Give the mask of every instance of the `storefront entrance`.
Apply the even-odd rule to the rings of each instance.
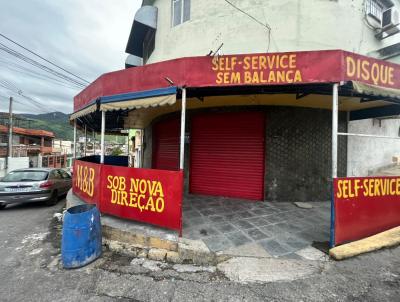
[[[157,122],[153,127],[153,144],[152,167],[153,169],[170,170],[179,170],[179,148],[180,126],[180,120],[178,117],[174,117]]]
[[[241,198],[255,200],[264,200],[265,128],[265,115],[261,112],[226,112],[224,113],[207,113],[194,115],[192,119],[190,150],[190,193],[197,194]]]

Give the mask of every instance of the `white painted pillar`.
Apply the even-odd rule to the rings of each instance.
[[[337,171],[338,163],[337,165],[338,151],[338,88],[339,84],[335,83],[333,86],[332,107],[332,179],[336,178],[337,176]]]
[[[96,133],[94,129],[92,133],[93,139],[93,155],[96,155]]]
[[[140,158],[139,167],[142,168],[144,167],[143,162],[144,164],[144,148],[143,150],[144,142],[144,138],[145,130],[144,128],[140,130],[141,140],[141,142],[139,150]]]
[[[9,99],[9,127],[8,148],[8,157],[12,158],[13,156],[13,99],[11,96]]]
[[[84,155],[86,158],[87,152],[87,127],[85,124],[84,131],[85,135],[84,150]]]
[[[186,88],[182,88],[182,99],[181,118],[181,128],[180,147],[180,169],[183,170],[184,168],[184,155],[185,135],[185,128],[186,108]]]
[[[101,152],[100,163],[102,164],[104,163],[105,151],[105,111],[102,111],[101,114],[102,114],[101,119]]]
[[[76,158],[77,142],[77,121],[75,118],[74,122],[74,126],[73,139],[73,156],[74,160]]]

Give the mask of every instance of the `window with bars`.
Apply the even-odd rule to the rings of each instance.
[[[0,135],[0,143],[7,143],[8,141],[8,136],[6,135]]]
[[[376,21],[381,22],[382,18],[383,12],[389,8],[393,5],[391,1],[373,0],[368,0],[365,2],[366,8],[366,13],[369,17],[370,16],[376,20]]]
[[[367,7],[366,7],[368,15],[374,18],[378,21],[381,22],[382,15],[383,11],[383,5],[379,2],[381,1],[373,0],[368,0],[366,3]]]
[[[172,0],[172,26],[176,26],[190,20],[190,7],[191,5],[190,0]]]

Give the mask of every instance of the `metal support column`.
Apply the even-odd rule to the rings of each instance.
[[[182,88],[182,99],[181,118],[181,128],[180,147],[180,169],[183,170],[184,168],[184,154],[185,134],[185,128],[186,108],[186,88]]]
[[[140,168],[144,168],[144,140],[145,130],[144,128],[140,130],[141,139],[140,152],[140,162],[139,166]]]
[[[101,152],[100,163],[102,164],[104,163],[105,151],[105,111],[102,111],[101,114],[102,114],[101,119]]]
[[[73,156],[74,160],[76,158],[77,144],[77,121],[75,118],[74,122],[74,126],[73,139]]]
[[[338,163],[337,165],[338,151],[338,88],[339,84],[335,83],[333,86],[332,108],[332,179],[336,178],[337,176],[337,171]]]

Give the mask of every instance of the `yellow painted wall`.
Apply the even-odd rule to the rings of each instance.
[[[187,100],[187,110],[196,109],[218,107],[251,106],[289,106],[328,109],[332,109],[332,97],[321,95],[309,95],[296,100],[296,95],[292,94],[265,94],[263,95],[246,95],[218,96],[206,97],[202,100],[195,98],[191,98]],[[173,105],[168,105],[160,107],[140,109],[131,111],[125,121],[124,128],[144,128],[150,124],[154,119],[165,114],[179,111],[181,110],[180,99]],[[339,110],[344,111],[350,111],[387,105],[388,103],[381,101],[377,101],[361,103],[359,98],[343,97],[339,97]]]

